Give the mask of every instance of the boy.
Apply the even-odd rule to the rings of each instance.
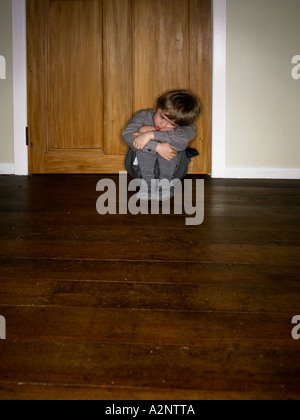
[[[141,188],[137,196],[140,200],[145,201],[158,198],[162,201],[170,199],[174,194],[174,188],[170,188],[170,182],[176,178],[182,179],[187,173],[190,161],[187,157],[185,151],[188,145],[196,137],[196,126],[193,124],[200,114],[201,110],[200,100],[190,91],[182,90],[168,92],[159,98],[157,102],[156,111],[150,109],[138,112],[129,123],[122,135],[123,140],[128,144],[129,148],[126,159],[125,165],[128,172],[133,178],[141,178],[146,182]],[[158,182],[152,180],[159,180],[160,191],[155,190]]]

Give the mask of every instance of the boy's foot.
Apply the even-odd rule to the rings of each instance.
[[[144,182],[142,183],[139,191],[136,195],[136,198],[143,202],[154,201],[160,201],[162,202],[167,201],[174,197],[175,193],[174,183],[167,180],[160,180],[159,183],[159,190],[158,187],[158,180],[156,183],[152,181],[151,186]]]
[[[175,191],[172,181],[171,183],[167,180],[162,180],[161,182],[160,180],[159,196],[159,200],[163,202],[166,201],[167,201],[174,197],[175,193]]]
[[[146,183],[142,183],[139,191],[136,195],[136,198],[143,202],[150,201],[158,201],[159,199],[159,194],[157,186],[157,183],[154,182],[154,184],[152,181],[151,185],[150,185]]]

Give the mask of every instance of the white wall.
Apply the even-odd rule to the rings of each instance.
[[[299,128],[300,106],[300,79],[296,80],[292,77],[292,71],[297,65],[292,63],[293,56],[300,55],[300,0],[227,0],[227,83],[226,130],[226,173],[234,175],[254,174],[276,177],[300,177],[300,132]]]
[[[13,70],[12,47],[12,9],[11,0],[0,0],[0,56],[2,56],[1,63],[1,73],[5,78],[0,78],[0,162],[5,164],[5,168],[9,170],[14,162],[14,155],[13,110]]]

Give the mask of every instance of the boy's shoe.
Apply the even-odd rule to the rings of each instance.
[[[167,201],[174,197],[175,193],[174,185],[173,182],[169,182],[168,180],[162,180],[161,182],[160,180],[159,196],[159,200],[163,202],[166,201]]]
[[[159,201],[159,194],[158,189],[157,180],[153,180],[151,184],[151,186],[145,182],[141,183],[140,191],[136,194],[136,198],[143,202],[150,201]]]
[[[159,197],[158,182],[160,182],[156,179],[151,181],[151,188],[149,192],[149,201],[159,201]]]

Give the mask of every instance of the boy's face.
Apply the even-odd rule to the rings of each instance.
[[[154,119],[154,124],[157,131],[174,131],[177,126],[178,128],[178,125],[172,120],[171,120],[166,116],[164,111],[160,109],[158,109],[155,114]]]

